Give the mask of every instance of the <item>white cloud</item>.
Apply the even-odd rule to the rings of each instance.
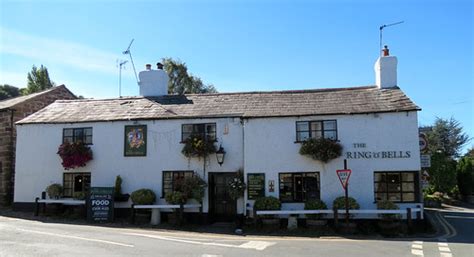
[[[0,53],[7,54],[16,55],[28,58],[40,60],[44,62],[56,63],[70,66],[84,70],[93,71],[111,74],[117,74],[116,61],[119,57],[123,59],[122,55],[111,53],[76,43],[56,39],[44,38],[25,34],[0,27],[0,34],[2,38],[0,46]]]

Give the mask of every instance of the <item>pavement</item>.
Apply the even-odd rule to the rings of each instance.
[[[445,206],[441,209],[432,209],[428,211],[437,228],[437,233],[429,237],[390,239],[385,238],[303,237],[269,236],[244,236],[203,233],[144,228],[108,227],[85,224],[70,224],[3,216],[0,213],[0,256],[150,256],[182,256],[207,257],[280,256],[284,257],[293,256],[361,256],[376,257],[403,256],[470,257],[474,256],[474,209],[465,207]]]

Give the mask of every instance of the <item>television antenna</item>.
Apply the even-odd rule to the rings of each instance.
[[[130,58],[130,62],[131,61],[134,72],[134,74],[136,78],[137,83],[137,85],[139,81],[137,75],[133,60],[130,48],[132,44],[134,41],[134,39],[132,39],[129,45],[126,50],[121,53],[125,55],[127,55],[128,54]]]
[[[382,56],[382,39],[383,29],[387,27],[394,26],[399,24],[404,23],[404,21],[400,21],[398,22],[397,22],[389,24],[385,24],[379,27],[380,33],[380,41],[379,48],[380,56]]]
[[[117,61],[119,68],[119,97],[123,97],[121,95],[121,77],[122,69],[125,69],[124,65],[129,61],[125,60],[117,60]]]

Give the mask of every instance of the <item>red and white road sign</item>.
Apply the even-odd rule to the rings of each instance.
[[[342,188],[346,188],[349,180],[349,178],[351,174],[351,170],[350,169],[347,169],[343,170],[338,170],[336,171],[342,186],[344,187]]]

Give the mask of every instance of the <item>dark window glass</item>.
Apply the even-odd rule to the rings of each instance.
[[[374,195],[375,201],[388,200],[396,202],[413,202],[417,201],[418,197],[418,193],[417,172],[374,172]]]
[[[279,173],[279,194],[281,202],[303,202],[312,199],[320,199],[319,172],[308,172],[304,173]]]
[[[172,192],[174,191],[174,187],[177,182],[178,181],[185,178],[186,177],[191,177],[194,175],[194,171],[163,171],[162,192],[162,197],[164,198],[167,193]]]
[[[321,138],[323,137],[328,139],[337,140],[337,124],[336,120],[324,120],[322,121],[302,121],[296,122],[296,141],[299,142],[305,141],[309,138]]]
[[[76,142],[82,142],[85,144],[92,144],[92,128],[66,128],[68,129],[63,129],[63,143],[67,142],[71,143]]]
[[[73,197],[74,193],[77,192],[81,192],[86,193],[90,190],[91,177],[90,173],[64,173],[63,178],[63,196],[66,197]]]
[[[186,141],[191,135],[196,134],[213,141],[216,140],[216,124],[214,123],[203,123],[201,124],[183,124],[182,127],[182,142]]]

